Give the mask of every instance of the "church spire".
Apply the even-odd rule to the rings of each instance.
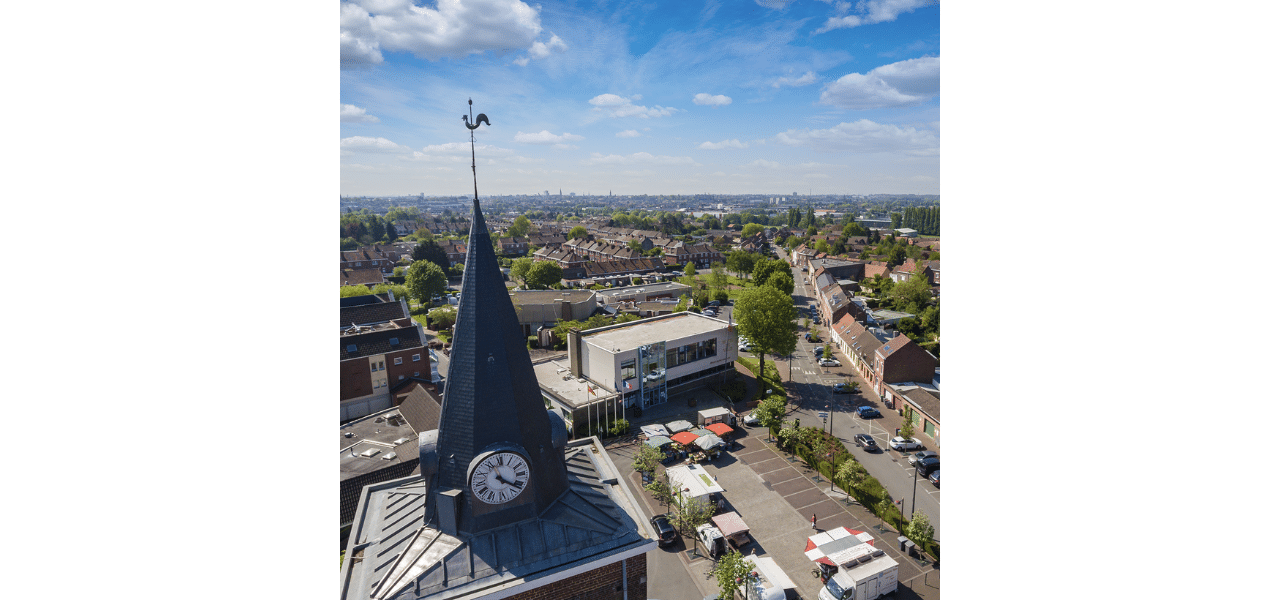
[[[478,183],[472,209],[472,221],[444,397],[442,401],[437,450],[438,469],[431,494],[460,490],[462,501],[457,514],[457,532],[475,533],[538,516],[569,487],[564,462],[565,428],[562,421],[546,410],[515,310],[506,287],[479,202]],[[480,114],[473,128],[488,119]]]

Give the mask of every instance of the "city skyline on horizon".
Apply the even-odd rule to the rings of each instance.
[[[601,9],[579,2],[545,2],[534,7],[517,0],[440,1],[434,9],[405,2],[342,2],[341,89],[341,195],[348,196],[462,195],[470,192],[470,135],[459,122],[472,98],[474,114],[485,113],[492,124],[477,128],[475,154],[484,196],[524,195],[546,190],[597,196],[733,194],[804,195],[939,194],[939,36],[937,3],[917,0],[851,3],[815,0],[685,4],[672,2]]]

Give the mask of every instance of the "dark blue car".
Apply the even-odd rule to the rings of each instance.
[[[859,417],[864,419],[877,418],[881,417],[881,413],[876,408],[868,406],[859,406],[857,410]]]

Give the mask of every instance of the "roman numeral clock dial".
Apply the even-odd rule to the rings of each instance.
[[[495,452],[485,457],[474,467],[470,479],[471,489],[476,498],[488,504],[495,505],[507,503],[519,496],[529,482],[530,471],[527,463],[521,455],[510,452]]]

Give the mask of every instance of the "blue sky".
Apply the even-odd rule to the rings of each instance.
[[[341,191],[344,195],[465,194],[470,187],[468,132],[461,122],[469,96],[494,125],[476,130],[481,194],[539,193],[543,190],[599,194],[788,193],[939,193],[939,8],[934,0],[731,0],[631,2],[521,2],[517,0],[443,0],[415,5],[411,0],[360,0],[341,3]]]

